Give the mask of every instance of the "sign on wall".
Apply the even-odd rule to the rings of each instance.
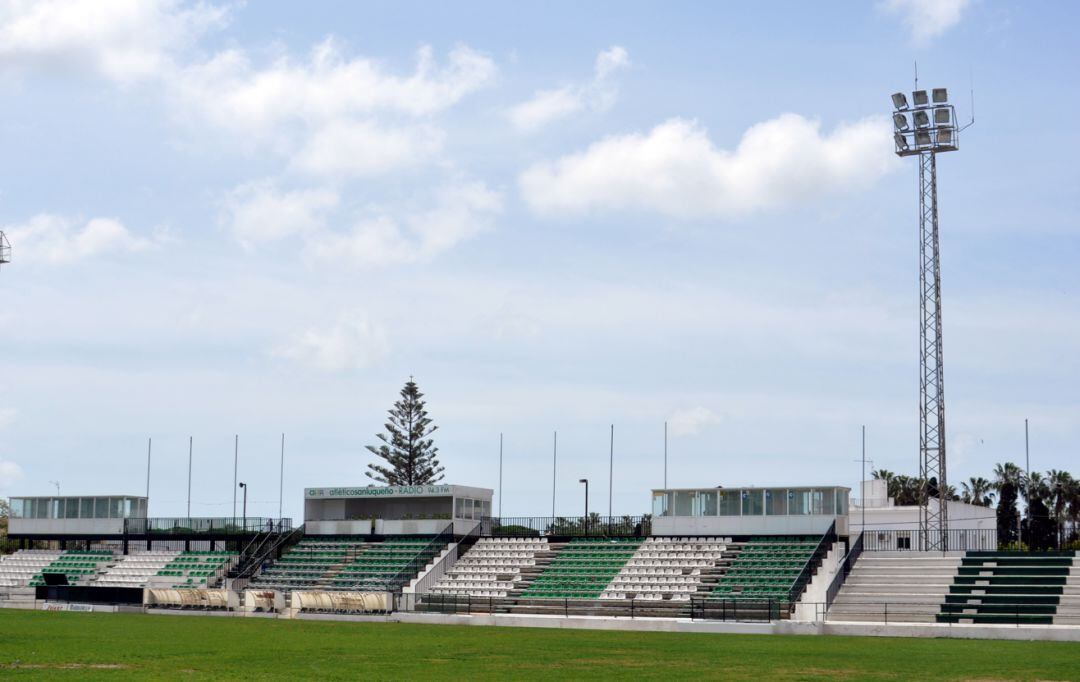
[[[311,488],[305,489],[305,498],[312,499],[366,498],[448,496],[453,494],[452,485],[419,485],[415,486],[361,487]]]

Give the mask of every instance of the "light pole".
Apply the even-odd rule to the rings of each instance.
[[[948,550],[948,508],[943,496],[947,486],[945,423],[943,377],[942,311],[936,167],[936,154],[958,150],[958,130],[954,107],[949,104],[946,88],[936,88],[931,91],[915,89],[910,104],[904,92],[892,94],[895,152],[900,157],[919,156],[920,298],[920,507],[920,528],[924,550]],[[930,502],[930,480],[935,484],[937,500],[936,509]]]
[[[247,493],[247,484],[241,481],[238,485],[243,491],[243,529],[246,530],[246,515]]]
[[[582,478],[584,479],[579,479],[579,483],[583,483],[585,486],[585,514],[583,520],[583,524],[585,535],[588,536],[589,518],[589,510],[588,499],[589,483],[588,479]]]
[[[59,481],[50,481],[48,482],[54,485],[55,485],[57,492],[57,497],[61,496],[60,495],[60,485]]]
[[[0,265],[12,262],[11,261],[11,246],[3,232],[0,230]]]

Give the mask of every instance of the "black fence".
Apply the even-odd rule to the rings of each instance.
[[[100,604],[142,605],[143,589],[128,587],[104,587],[90,586],[65,585],[61,586],[36,586],[35,595],[37,600]]]
[[[956,529],[945,531],[944,535],[939,531],[931,531],[924,533],[918,530],[868,530],[863,531],[864,541],[863,551],[925,551],[929,548],[939,549],[943,548],[947,551],[983,551],[999,549],[996,529]]]
[[[791,610],[791,604],[784,600],[772,599],[724,599],[692,597],[688,600],[626,599],[610,600],[559,598],[531,598],[527,599],[443,594],[416,594],[407,593],[395,595],[394,611],[451,615],[480,615],[506,613],[542,615],[567,618],[581,616],[602,616],[608,618],[689,618],[695,620],[752,622],[770,622],[786,618]]]
[[[852,542],[844,558],[839,567],[836,575],[827,590],[826,597],[826,608],[830,607],[838,594],[844,582],[854,566],[856,562],[863,552],[865,535],[861,532],[858,537]]]
[[[606,517],[595,515],[588,517],[492,517],[482,519],[480,532],[482,537],[545,537],[549,536],[572,537],[645,537],[651,533],[651,515]]]
[[[277,519],[262,517],[222,517],[220,518],[129,518],[124,520],[124,533],[130,535],[170,534],[181,535],[204,534],[222,535],[259,533],[268,532],[286,533],[292,531],[292,520],[288,518]]]

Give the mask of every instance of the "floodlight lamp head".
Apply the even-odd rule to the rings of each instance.
[[[946,125],[950,123],[950,112],[948,107],[941,107],[934,110],[934,121],[935,125]]]
[[[954,143],[953,131],[948,128],[938,129],[937,138],[937,142],[939,146],[948,147],[952,147]]]
[[[588,479],[584,479],[583,477],[583,479],[579,479],[579,483],[588,483]]]
[[[917,128],[925,128],[929,126],[929,117],[925,111],[916,111],[914,114],[914,121]]]
[[[908,108],[908,102],[907,98],[905,94],[901,92],[897,92],[892,95],[892,100],[894,107],[898,110],[903,110]]]
[[[894,113],[893,117],[895,128],[900,131],[905,131],[909,129],[908,119],[906,115],[901,113]]]
[[[894,138],[898,151],[904,151],[908,150],[909,146],[904,136],[898,132],[894,134]]]
[[[932,99],[935,104],[942,104],[947,102],[947,88],[936,88],[932,90]]]
[[[930,146],[931,142],[930,132],[920,130],[915,133],[915,137],[916,145],[920,147]]]
[[[916,106],[923,106],[929,103],[929,99],[926,90],[919,90],[912,93],[912,97],[913,101]]]

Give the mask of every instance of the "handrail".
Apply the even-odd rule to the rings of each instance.
[[[555,536],[578,537],[643,537],[650,534],[652,517],[647,514],[635,516],[617,516],[561,517],[485,517],[481,519],[482,527],[481,534],[485,537],[522,536],[536,537]]]
[[[273,554],[283,545],[291,543],[304,535],[304,525],[285,533],[268,534],[265,541],[249,556],[242,566],[238,565],[235,570],[236,574],[235,578],[251,578],[259,569],[265,560]]]
[[[788,595],[788,602],[794,604],[809,581],[815,568],[820,562],[822,556],[827,553],[829,547],[836,541],[835,520],[833,520],[828,529],[819,541],[817,546],[790,587]]]
[[[403,586],[409,583],[416,574],[421,566],[425,565],[430,559],[422,559],[433,547],[447,544],[454,536],[454,529],[455,525],[452,520],[439,534],[420,550],[416,552],[414,558],[396,574],[385,582],[384,586],[387,591],[393,592],[400,591]],[[425,563],[420,563],[421,559]]]
[[[826,592],[826,610],[831,606],[854,565],[863,552],[864,542],[864,536],[861,531],[856,540],[852,542],[833,579]]]

